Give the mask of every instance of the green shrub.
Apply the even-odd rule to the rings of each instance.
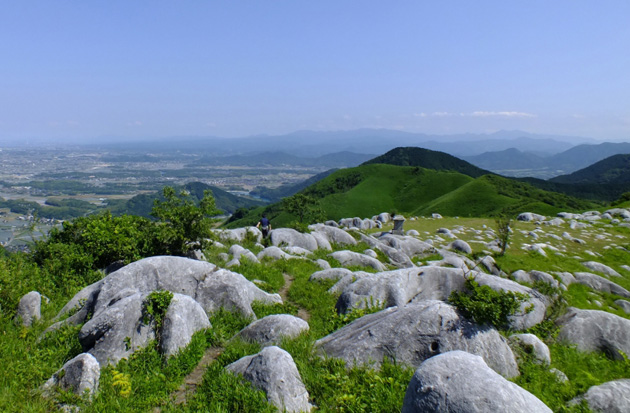
[[[465,284],[467,291],[463,292],[453,291],[448,301],[452,304],[467,317],[481,324],[487,323],[499,328],[503,328],[507,325],[509,316],[513,315],[520,307],[521,303],[525,302],[530,296],[520,293],[508,291],[496,291],[487,286],[481,286],[472,278],[467,278]]]
[[[144,305],[144,322],[146,325],[149,321],[149,317],[153,319],[155,323],[157,332],[161,331],[164,317],[173,297],[173,293],[165,290],[157,290],[150,293],[145,300]]]

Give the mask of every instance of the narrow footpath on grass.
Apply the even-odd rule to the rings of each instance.
[[[178,406],[185,404],[188,398],[193,396],[198,386],[202,383],[204,374],[209,366],[220,356],[225,347],[213,347],[207,349],[198,364],[193,371],[186,376],[182,384],[172,396],[175,405]],[[283,272],[284,284],[278,293],[284,302],[288,302],[288,292],[294,280],[289,274]],[[298,317],[308,322],[310,318],[310,313],[303,307],[296,305],[298,308]],[[159,407],[154,411],[159,412]]]

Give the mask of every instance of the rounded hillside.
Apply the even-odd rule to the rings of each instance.
[[[420,167],[435,170],[445,170],[458,172],[476,178],[488,174],[492,174],[492,172],[479,168],[467,162],[446,153],[417,147],[397,147],[382,155],[365,162],[363,165],[372,164],[387,164],[401,166],[407,166]]]

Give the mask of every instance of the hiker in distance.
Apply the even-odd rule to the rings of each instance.
[[[263,238],[267,238],[268,234],[271,229],[271,224],[269,220],[266,216],[267,215],[263,215],[261,219],[256,226],[256,227],[261,229],[263,237]]]

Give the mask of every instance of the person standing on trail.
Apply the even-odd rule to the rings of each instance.
[[[267,238],[268,234],[271,229],[271,223],[264,213],[261,219],[256,226],[256,227],[261,229],[263,237],[263,238]]]

